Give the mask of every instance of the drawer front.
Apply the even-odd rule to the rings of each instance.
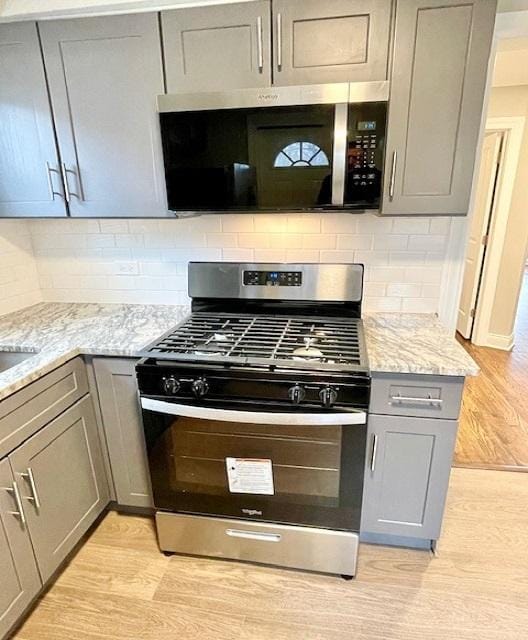
[[[371,391],[370,412],[376,414],[439,418],[455,420],[459,417],[464,383],[464,378],[441,376],[404,374],[399,375],[391,374],[373,374]]]
[[[0,457],[4,456],[82,397],[88,392],[88,384],[85,365],[81,358],[76,358],[0,402]]]

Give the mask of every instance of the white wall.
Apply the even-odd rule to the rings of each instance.
[[[42,220],[29,222],[44,300],[56,301],[88,301],[150,303],[187,303],[186,286],[186,265],[189,260],[336,262],[363,262],[366,266],[365,309],[370,310],[438,312],[440,285],[446,252],[446,242],[451,222],[449,218],[380,218],[370,214],[360,215],[326,213],[301,215],[211,215],[182,220]]]
[[[42,300],[36,265],[32,250],[29,224],[24,221],[18,221],[0,220],[0,315],[34,304]]]

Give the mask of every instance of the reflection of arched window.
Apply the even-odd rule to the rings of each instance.
[[[315,144],[307,141],[298,141],[290,144],[284,147],[277,155],[274,162],[274,167],[316,167],[329,166],[329,161],[327,156],[323,150]]]

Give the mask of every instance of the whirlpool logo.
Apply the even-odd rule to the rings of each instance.
[[[270,101],[277,100],[279,96],[277,95],[279,94],[259,94],[258,97],[259,100],[266,101]]]
[[[262,516],[262,510],[250,509],[243,508],[242,510],[242,514],[243,513],[250,516],[256,516],[254,515]]]

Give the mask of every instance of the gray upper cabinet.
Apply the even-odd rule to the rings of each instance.
[[[468,209],[495,14],[495,0],[399,0],[397,4],[386,154],[386,164],[382,213],[395,215],[422,214],[467,215]]]
[[[392,0],[293,0],[273,0],[274,38],[274,82],[278,85],[294,85],[356,81],[386,80]]]
[[[20,488],[29,531],[42,580],[46,582],[108,503],[108,488],[99,441],[91,397],[86,396],[29,439],[9,456],[15,479]]]
[[[159,127],[156,106],[156,96],[164,91],[158,16],[154,13],[42,22],[40,26],[43,50],[67,190],[71,216],[105,216],[140,217],[167,215]]]
[[[271,66],[270,3],[266,0],[226,5],[179,9],[161,12],[164,52],[168,92],[218,91],[233,88],[264,87],[271,85]]]
[[[107,358],[95,358],[94,365],[101,409],[118,504],[125,506],[152,507],[153,505],[142,420],[135,371],[136,360]]]
[[[19,506],[14,494],[14,480],[8,460],[4,459],[0,463],[0,637],[4,637],[36,595],[41,587],[41,583],[26,526],[18,513]]]
[[[43,64],[39,44],[36,23],[29,22],[18,24],[0,24],[0,216],[66,216],[66,210],[59,169],[59,164]]]
[[[364,489],[361,532],[434,540],[439,539],[458,422],[450,420],[380,415],[370,415],[368,428],[369,440]]]

